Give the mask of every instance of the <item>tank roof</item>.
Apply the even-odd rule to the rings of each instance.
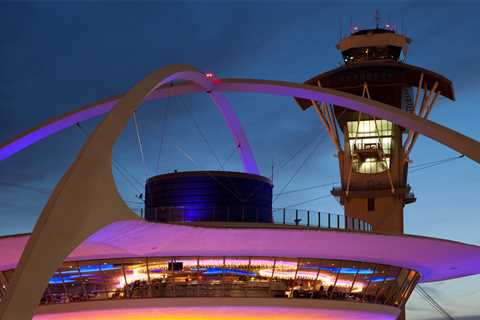
[[[254,174],[241,172],[225,171],[221,171],[212,170],[208,171],[184,171],[180,172],[180,171],[153,176],[147,179],[147,183],[149,183],[157,180],[168,179],[172,179],[186,177],[199,176],[222,177],[237,178],[257,180],[270,184],[272,184],[271,180],[266,177]]]

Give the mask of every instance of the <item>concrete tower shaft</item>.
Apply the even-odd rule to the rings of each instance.
[[[330,191],[344,207],[345,215],[364,220],[373,225],[374,231],[397,234],[403,234],[403,209],[406,204],[414,202],[415,198],[408,183],[409,155],[419,134],[385,120],[335,105],[331,105],[302,99],[296,99],[303,109],[313,105],[336,147],[339,163],[341,186]],[[343,57],[343,65],[309,79],[306,84],[335,89],[385,103],[426,118],[441,95],[454,101],[452,82],[444,77],[429,70],[406,64],[405,60],[410,39],[391,30],[378,28],[357,31],[345,38],[341,39],[337,46]]]

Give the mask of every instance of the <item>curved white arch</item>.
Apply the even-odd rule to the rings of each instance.
[[[160,85],[176,80],[191,80],[207,90],[211,89],[212,83],[202,74],[191,67],[180,65],[171,65],[153,72],[141,81],[119,100],[118,104],[103,120],[88,138],[74,162],[56,186],[34,228],[32,235],[23,252],[5,299],[0,306],[0,320],[24,320],[31,319],[49,279],[68,254],[91,234],[103,227],[116,221],[134,219],[139,219],[128,207],[117,193],[112,173],[111,161],[113,145],[123,130],[130,117],[144,99]]]
[[[211,84],[211,95],[223,92],[235,92],[268,94],[309,99],[331,103],[391,121],[396,124],[415,131],[441,143],[466,156],[480,164],[480,142],[439,124],[380,102],[371,100],[336,90],[280,81],[244,79],[219,79]],[[120,96],[90,104],[74,111],[48,121],[33,129],[27,131],[0,145],[0,160],[5,159],[36,142],[70,126],[110,111],[118,100]],[[203,87],[190,83],[173,86],[158,87],[146,100],[164,98],[164,97],[205,91]],[[231,129],[233,137],[242,137],[244,148],[240,148],[241,157],[247,172],[249,167],[245,159],[255,159],[244,134],[239,136]]]
[[[88,104],[75,110],[49,120],[35,127],[24,132],[0,145],[0,161],[6,159],[33,144],[47,137],[83,121],[108,113],[124,95],[118,95]],[[209,92],[210,96],[228,127],[231,133],[245,172],[253,174],[259,174],[259,170],[252,150],[248,140],[239,120],[233,108],[226,97],[221,92]],[[170,85],[165,86],[153,93],[145,99],[146,101],[185,94],[199,92],[206,92],[205,88],[195,84],[191,83],[187,85],[175,86]]]

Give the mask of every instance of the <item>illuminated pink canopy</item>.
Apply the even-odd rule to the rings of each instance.
[[[69,255],[68,260],[104,259],[109,258],[159,256],[264,256],[317,258],[350,260],[386,264],[414,269],[422,274],[421,283],[456,278],[480,273],[480,247],[458,242],[418,236],[401,236],[322,230],[314,230],[279,228],[212,228],[169,224],[151,223],[143,221],[122,221],[110,225],[91,236]],[[20,235],[0,238],[0,270],[15,268],[29,235]]]

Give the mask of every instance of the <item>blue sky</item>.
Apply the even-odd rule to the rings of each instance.
[[[473,1],[307,2],[276,2],[272,1],[246,2],[196,2],[119,3],[107,2],[64,2],[0,3],[0,142],[45,120],[90,102],[126,91],[151,71],[171,63],[186,63],[221,77],[277,79],[299,82],[339,65],[341,58],[335,48],[341,23],[345,33],[351,20],[359,27],[372,27],[374,10],[378,9],[384,19],[403,29],[412,40],[408,62],[442,73],[454,82],[457,101],[441,100],[430,118],[478,140],[480,136],[479,120],[480,44],[477,40],[480,24],[477,16],[480,6]],[[149,171],[158,173],[179,170],[218,169],[216,161],[199,136],[191,117],[195,118],[221,160],[228,160],[226,170],[242,170],[237,156],[230,157],[234,148],[229,133],[218,112],[207,97],[198,95],[146,103],[138,113]],[[338,169],[333,148],[313,111],[301,112],[290,99],[270,96],[229,94],[230,98],[245,128],[263,174],[270,175],[272,162],[278,166],[308,140],[324,141],[289,186],[288,190],[338,181]],[[405,209],[406,232],[480,244],[478,191],[480,184],[480,167],[466,158],[411,174],[410,181],[419,200]],[[78,128],[73,127],[25,150],[0,164],[0,235],[30,231],[55,184],[72,161],[84,141],[84,136]],[[444,307],[459,319],[479,318],[480,277],[470,277],[426,286]],[[131,122],[114,149],[114,158],[141,181],[145,176],[137,148],[135,133]],[[455,152],[421,136],[412,155],[415,164],[456,156]],[[414,294],[408,305],[408,319],[442,319]],[[279,198],[275,205],[281,207],[301,202],[330,193],[327,187]],[[277,190],[284,186],[309,152],[308,148],[274,176]],[[304,208],[341,213],[342,209],[332,197],[304,204]],[[118,188],[126,200],[135,201],[135,190],[117,175]],[[91,120],[82,125],[91,131],[99,120]],[[178,145],[194,159],[194,163],[178,152]],[[156,166],[162,135],[164,139],[161,150],[159,171]]]

